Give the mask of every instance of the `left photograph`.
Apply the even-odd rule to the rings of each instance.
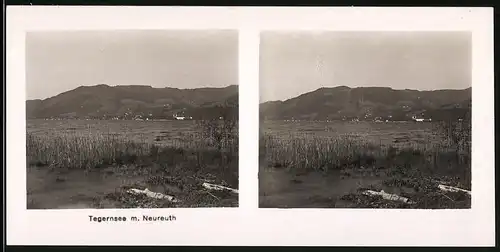
[[[39,31],[26,33],[26,145],[27,209],[152,208],[238,207],[238,32],[233,30],[110,30],[106,31]]]

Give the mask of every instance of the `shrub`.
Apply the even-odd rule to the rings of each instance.
[[[223,151],[238,152],[238,141],[237,124],[236,120],[230,119],[223,119],[221,120],[213,119],[210,120],[198,121],[197,125],[201,132],[201,136],[205,142],[206,141],[208,145],[214,147],[219,151]]]
[[[472,130],[470,116],[469,116],[460,121],[444,121],[439,123],[436,130],[438,134],[442,136],[445,143],[447,147],[452,148],[459,153],[471,153],[471,136]]]

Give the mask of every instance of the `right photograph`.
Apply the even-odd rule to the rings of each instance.
[[[472,33],[459,31],[278,31],[265,31],[260,34],[260,79],[259,208],[400,208],[423,209],[471,209],[471,179]]]

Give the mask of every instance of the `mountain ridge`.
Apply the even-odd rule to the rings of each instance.
[[[260,103],[261,119],[278,120],[400,120],[412,120],[412,117],[423,117],[433,120],[453,120],[463,118],[471,114],[471,87],[464,89],[447,89],[427,90],[395,89],[388,87],[358,87],[352,88],[345,86],[336,87],[324,87],[284,100],[269,101]]]
[[[45,99],[26,100],[26,115],[27,119],[44,118],[81,118],[104,119],[135,119],[139,118],[158,119],[172,119],[174,115],[190,117],[194,119],[215,118],[232,116],[237,116],[238,98],[238,85],[231,85],[224,87],[207,87],[183,89],[168,87],[157,88],[146,85],[122,85],[112,86],[105,84],[98,84],[89,86],[80,86],[76,88]]]

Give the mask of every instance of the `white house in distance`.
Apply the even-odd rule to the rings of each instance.
[[[178,120],[187,120],[192,119],[192,117],[180,116],[179,116],[176,114],[172,116],[175,118],[173,119]]]
[[[414,121],[418,122],[431,121],[430,117],[429,119],[421,118],[420,118],[414,115],[412,118]]]

